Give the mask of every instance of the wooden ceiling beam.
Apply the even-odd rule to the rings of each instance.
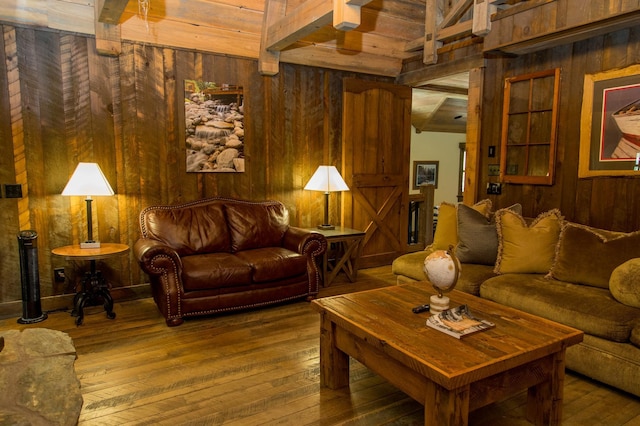
[[[425,23],[425,35],[422,41],[423,43],[423,63],[428,64],[437,64],[437,49],[442,46],[442,42],[438,41],[437,36],[438,25],[443,20],[443,13],[440,0],[426,0]]]
[[[361,6],[372,0],[333,0],[333,27],[338,30],[349,31],[359,26],[361,22]]]
[[[316,44],[310,44],[303,42],[299,42],[294,45],[292,49],[288,49],[280,53],[280,60],[283,62],[309,66],[342,70],[384,76],[395,76],[399,74],[402,68],[402,59],[371,54],[364,52],[350,51],[346,52],[340,49],[330,48]]]
[[[122,50],[121,43],[121,31],[119,23],[119,15],[115,23],[108,23],[101,20],[102,14],[105,10],[105,4],[109,2],[121,1],[123,0],[95,0],[94,6],[95,24],[95,30],[96,50],[100,55],[111,56],[119,56]],[[123,11],[126,3],[122,7]]]
[[[473,15],[473,21],[472,32],[474,35],[484,37],[491,31],[491,16],[497,9],[495,2],[490,2],[486,0],[474,0]]]
[[[440,64],[428,66],[415,70],[400,74],[396,79],[396,84],[406,85],[412,87],[425,85],[430,81],[443,77],[454,75],[463,72],[467,72],[471,69],[478,68],[483,68],[485,65],[485,58],[481,52],[475,55],[471,55],[455,60],[450,61]]]
[[[551,25],[540,27],[534,25],[544,9],[545,16],[557,15],[560,7],[568,7],[568,1],[546,2],[536,3],[537,7],[532,7],[517,13],[517,17],[502,13],[495,17],[492,23],[493,29],[484,39],[484,51],[520,55],[572,43],[627,28],[637,27],[640,17],[640,9],[630,6],[621,11],[611,12],[605,11],[595,18],[588,14],[590,9],[576,11],[570,23],[553,21]],[[540,31],[530,31],[525,33],[521,28],[534,29],[540,28]]]
[[[349,31],[359,26],[361,22],[361,7],[372,0],[307,0],[291,12],[285,15],[286,5],[286,0],[268,0],[265,5],[265,14],[261,38],[261,45],[259,69],[263,75],[275,75],[278,71],[279,56],[276,52],[280,52],[316,32],[331,23],[336,30]]]
[[[437,64],[437,51],[443,44],[445,40],[471,35],[472,21],[459,21],[473,4],[474,0],[459,0],[453,4],[446,15],[444,13],[444,2],[441,0],[427,0],[425,5],[426,9],[425,16],[425,36],[423,42],[424,51],[423,56],[423,63],[428,64]],[[414,48],[415,44],[411,41],[408,47]],[[476,0],[476,2],[483,2],[488,0]]]
[[[120,19],[129,0],[104,0],[101,2],[101,7],[98,7],[98,1],[95,5],[95,8],[100,10],[98,20],[99,22],[107,24],[116,25],[120,22]]]
[[[266,42],[266,49],[273,51],[281,51],[324,26],[332,23],[333,13],[333,2],[324,0],[307,0],[291,12],[280,19],[272,25],[262,31],[267,31]]]
[[[265,2],[265,10],[263,16],[263,29],[261,33],[260,47],[258,68],[261,75],[276,75],[279,71],[279,61],[280,51],[268,50],[267,45],[267,33],[264,29],[270,27],[285,16],[286,8],[286,0],[269,0]]]
[[[454,24],[459,21],[464,14],[469,8],[472,4],[473,0],[458,0],[453,6],[447,14],[438,25],[443,28]],[[486,0],[480,0],[483,2]]]
[[[461,87],[448,86],[436,84],[424,84],[426,85],[415,86],[413,87],[419,89],[453,94],[467,96],[468,94],[468,89]]]

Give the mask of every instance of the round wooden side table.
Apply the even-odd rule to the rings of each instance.
[[[96,261],[125,253],[130,249],[126,244],[110,243],[101,243],[100,248],[81,248],[80,245],[69,245],[52,249],[52,254],[63,257],[67,260],[86,260],[90,262],[90,270],[85,276],[82,282],[82,290],[77,293],[74,298],[74,307],[71,314],[76,317],[76,325],[81,325],[84,318],[84,306],[96,306],[102,303],[109,319],[113,319],[117,316],[113,311],[113,300],[110,294],[107,282],[99,271],[96,270]]]

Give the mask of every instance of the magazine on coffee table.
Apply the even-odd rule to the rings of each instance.
[[[467,305],[462,305],[457,307],[448,309],[438,314],[434,314],[426,321],[426,325],[437,330],[450,335],[459,339],[468,335],[495,327],[494,323],[475,317],[470,311]]]

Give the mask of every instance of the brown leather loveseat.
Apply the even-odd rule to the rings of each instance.
[[[141,238],[134,244],[134,253],[143,271],[149,275],[154,300],[169,326],[181,325],[184,317],[204,315],[256,307],[303,298],[311,299],[316,296],[321,278],[317,260],[326,250],[327,242],[321,234],[289,226],[289,215],[285,205],[276,201],[255,202],[223,198],[210,198],[173,206],[154,206],[146,208],[140,213]]]

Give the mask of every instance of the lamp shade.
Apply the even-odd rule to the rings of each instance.
[[[306,190],[310,190],[326,192],[346,191],[350,190],[335,166],[332,166],[320,165],[304,188]]]
[[[64,196],[106,196],[115,195],[113,190],[97,163],[88,163],[80,162],[62,192]]]

